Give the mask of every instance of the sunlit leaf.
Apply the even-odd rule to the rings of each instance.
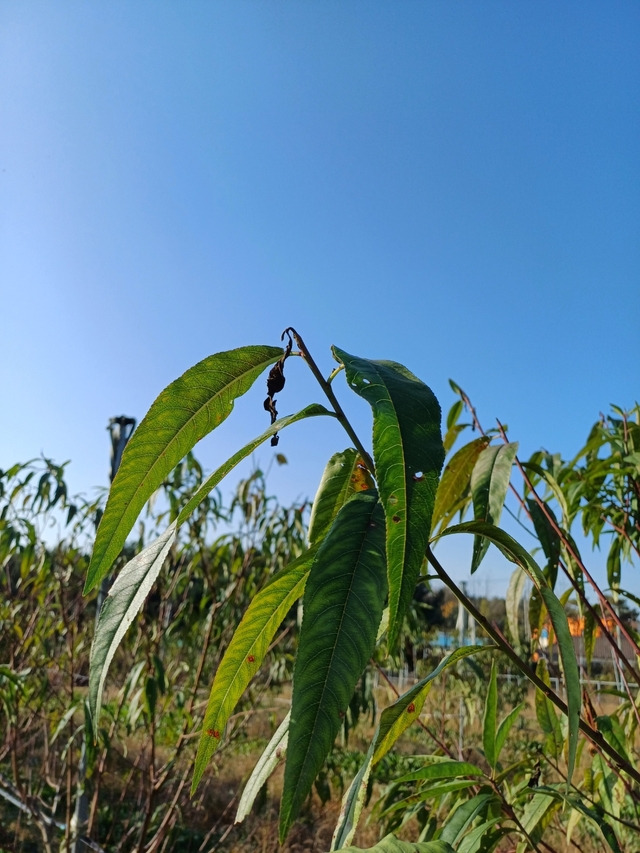
[[[490,793],[481,793],[462,803],[447,820],[439,838],[454,846],[461,837],[465,830],[474,819],[485,812],[491,804],[497,800],[494,794]]]
[[[455,853],[452,847],[448,844],[440,840],[424,842],[412,842],[400,841],[392,835],[388,835],[374,846],[369,848],[348,847],[340,848],[345,853]]]
[[[267,367],[282,357],[283,349],[266,346],[250,346],[213,355],[193,366],[161,392],[130,439],[123,454],[97,534],[85,587],[85,593],[95,587],[109,571],[145,503],[170,472],[195,444],[223,422],[233,409],[235,399],[245,393]]]
[[[275,434],[283,430],[290,425],[304,419],[319,416],[335,416],[320,404],[312,404],[295,414],[278,419],[261,435],[247,444],[228,459],[215,471],[203,483],[180,512],[177,520],[178,524],[182,524],[205,498],[237,464],[246,458],[259,446]]]
[[[379,491],[386,517],[386,546],[389,589],[389,640],[392,647],[396,642],[406,610],[412,599],[428,540],[438,481],[444,458],[440,427],[441,417],[440,407],[433,393],[426,385],[403,366],[391,361],[373,361],[353,356],[333,346],[334,357],[344,365],[349,387],[369,402],[373,411],[373,452]]]
[[[283,839],[307,796],[340,728],[358,679],[361,675],[373,650],[386,596],[386,581],[384,547],[384,515],[375,492],[361,492],[354,495],[340,510],[327,536],[320,545],[308,579],[303,602],[303,617],[293,679],[293,692],[286,767],[280,817],[280,834]]]
[[[260,757],[252,773],[243,790],[236,815],[235,823],[241,823],[249,813],[257,796],[265,783],[270,777],[285,757],[288,740],[288,731],[290,716],[290,712],[288,712]]]
[[[480,437],[460,448],[445,467],[437,489],[431,527],[433,533],[441,521],[443,529],[455,515],[465,504],[464,497],[468,492],[471,476],[479,456],[491,440],[487,437]]]
[[[355,492],[371,489],[375,486],[373,480],[355,448],[350,448],[332,456],[326,466],[313,504],[309,525],[309,543],[313,544],[322,540],[328,531],[338,511]]]
[[[265,587],[254,597],[236,630],[217,670],[208,701],[196,758],[191,791],[194,792],[210,759],[220,744],[227,722],[244,691],[260,667],[274,635],[291,607],[302,594],[318,547],[314,547],[305,552],[273,577]]]
[[[498,698],[496,669],[494,660],[492,664],[488,690],[485,705],[483,721],[483,747],[486,759],[494,772],[497,760],[496,740],[497,710]]]
[[[570,783],[573,772],[578,738],[581,703],[581,691],[579,669],[565,611],[533,557],[511,536],[493,525],[475,521],[460,524],[446,530],[442,535],[447,535],[463,532],[485,537],[500,549],[508,559],[520,565],[527,573],[538,590],[548,612],[551,623],[556,634],[564,675],[567,694],[568,738],[568,779]]]
[[[331,850],[338,850],[351,841],[355,832],[362,809],[371,767],[377,763],[393,746],[410,725],[419,717],[433,682],[443,671],[465,657],[495,648],[490,645],[463,647],[455,650],[441,661],[438,667],[390,705],[382,711],[379,722],[364,761],[344,796],[341,811],[334,833]]]
[[[117,649],[129,626],[140,609],[159,573],[177,534],[175,521],[165,530],[163,534],[124,566],[113,583],[100,611],[90,655],[89,693],[89,702],[95,730],[99,718],[104,684],[109,666]]]

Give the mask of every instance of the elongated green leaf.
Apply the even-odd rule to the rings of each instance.
[[[521,821],[524,830],[532,839],[536,843],[540,840],[544,828],[549,824],[554,812],[558,810],[559,804],[555,799],[544,793],[537,791],[526,804],[524,810]]]
[[[414,807],[431,799],[440,798],[453,792],[460,792],[478,786],[479,782],[478,778],[474,778],[470,779],[458,779],[442,783],[429,784],[425,787],[421,787],[417,793],[414,793],[400,800],[396,801],[381,813],[381,817],[387,816],[399,811],[403,811]]]
[[[488,843],[487,834],[502,818],[494,818],[479,825],[465,835],[458,847],[456,853],[490,853],[494,848],[494,844]],[[499,841],[503,834],[506,834],[509,830],[505,828],[502,834],[495,834],[495,845]]]
[[[215,675],[204,717],[203,729],[198,746],[191,791],[195,792],[206,766],[220,743],[228,720],[244,691],[260,667],[274,635],[290,608],[302,594],[313,561],[317,552],[317,546],[305,552],[273,577],[269,582],[253,599],[234,634]]]
[[[520,643],[519,620],[519,611],[528,575],[519,567],[513,571],[507,590],[506,597],[506,612],[507,622],[513,641],[517,647]]]
[[[340,509],[354,493],[374,488],[374,482],[356,450],[349,448],[333,455],[325,468],[312,508],[308,536],[310,544],[314,544],[324,538]]]
[[[525,706],[524,702],[513,708],[501,722],[499,725],[496,735],[496,744],[495,749],[497,762],[505,743],[511,728],[522,711]]]
[[[362,809],[371,768],[389,751],[404,732],[419,716],[434,679],[447,668],[467,656],[494,649],[494,646],[470,646],[456,649],[441,661],[437,668],[415,685],[392,704],[383,710],[366,757],[343,799],[341,811],[334,833],[331,850],[337,850],[350,843],[355,832]]]
[[[489,443],[490,438],[482,436],[460,448],[445,467],[437,489],[431,527],[433,533],[441,521],[443,529],[451,520],[464,504],[461,499],[467,494],[470,484],[471,476],[479,456]]]
[[[405,612],[411,601],[426,549],[440,471],[444,460],[444,450],[440,431],[441,414],[438,402],[431,390],[402,365],[388,361],[372,361],[355,357],[333,346],[334,357],[344,365],[349,387],[371,404],[373,412],[373,451],[380,496],[385,510],[387,567],[389,586],[389,640],[392,647],[396,642]]]
[[[495,664],[495,659],[492,664],[487,696],[485,704],[483,723],[483,745],[485,756],[492,770],[495,771],[497,759],[496,740],[497,712],[497,678]]]
[[[494,650],[494,644],[484,646],[467,646],[456,649],[444,658],[432,672],[418,682],[381,713],[380,720],[374,739],[375,749],[373,760],[373,764],[377,763],[392,747],[408,727],[419,716],[433,681],[446,669],[468,656]]]
[[[621,546],[620,539],[615,538],[611,544],[607,559],[607,578],[609,587],[615,595],[619,589],[621,576]]]
[[[85,587],[85,594],[98,584],[106,574],[119,553],[143,506],[169,473],[194,445],[226,419],[232,410],[235,399],[246,392],[264,370],[282,356],[283,349],[265,346],[250,346],[210,356],[188,370],[164,390],[154,402],[128,443],[112,485],[107,505],[98,530]]]
[[[605,839],[614,853],[623,853],[620,847],[614,831],[608,822],[606,814],[599,803],[594,801],[588,806],[585,801],[581,798],[565,792],[564,787],[541,786],[538,790],[542,793],[561,800],[567,803],[575,810],[592,821],[601,831]]]
[[[571,783],[578,739],[580,713],[582,700],[578,665],[565,611],[533,557],[515,540],[508,534],[492,525],[476,521],[460,524],[446,530],[442,535],[450,535],[459,532],[464,532],[488,538],[507,558],[521,566],[527,573],[539,591],[548,612],[558,643],[567,692],[568,730],[568,783]]]
[[[546,514],[547,512],[555,522],[555,516],[550,506],[546,505],[546,513],[534,499],[527,499],[527,504],[536,533],[541,545],[547,561],[546,575],[552,589],[555,587],[561,550],[560,538]]]
[[[176,524],[174,521],[161,536],[125,565],[114,582],[100,612],[90,654],[89,697],[89,704],[93,720],[93,727],[96,731],[100,712],[104,684],[109,666],[118,646],[142,605],[159,573],[176,536]]]
[[[536,716],[541,729],[547,736],[547,744],[556,759],[561,755],[564,743],[561,728],[555,708],[543,691],[536,687],[535,702]],[[537,662],[536,674],[548,686],[550,682],[546,660],[542,658]]]
[[[283,839],[308,794],[340,727],[357,682],[373,650],[386,596],[386,583],[384,549],[384,515],[375,492],[360,492],[353,496],[340,510],[327,536],[320,545],[308,579],[303,602],[303,618],[293,679],[293,690],[289,741],[280,816],[280,834]]]
[[[285,758],[288,739],[288,731],[290,716],[290,711],[286,716],[272,737],[259,759],[243,791],[238,807],[235,820],[236,824],[242,822],[249,813],[255,800],[264,784],[270,777],[277,767]]]
[[[440,838],[453,846],[461,837],[467,827],[475,818],[486,810],[491,803],[497,799],[493,793],[480,793],[469,800],[461,804],[447,821],[441,833]]]
[[[452,847],[443,841],[415,842],[400,841],[392,835],[389,835],[372,847],[368,848],[362,848],[352,847],[340,848],[346,853],[455,853]]]
[[[425,780],[429,781],[434,780],[451,779],[463,776],[484,776],[483,771],[475,765],[464,761],[448,760],[444,760],[433,763],[430,763],[418,770],[409,773],[402,776],[395,781],[399,783],[404,782]]]
[[[497,525],[500,518],[507,492],[513,463],[518,447],[517,443],[486,447],[480,455],[471,475],[471,487],[475,520]],[[471,574],[477,570],[489,546],[489,540],[478,535],[474,540],[471,568]]]
[[[255,449],[269,438],[294,423],[307,418],[319,416],[330,416],[335,417],[335,415],[320,404],[312,404],[295,414],[278,419],[261,435],[247,444],[232,456],[207,478],[181,511],[176,522],[180,525],[187,519],[204,499],[234,467],[251,454]]]

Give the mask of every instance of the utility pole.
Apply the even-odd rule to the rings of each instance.
[[[71,840],[70,853],[84,853],[96,848],[89,840],[84,838],[84,832],[87,825],[89,814],[86,790],[86,737],[83,733],[83,738],[79,763],[74,814],[71,826]],[[110,435],[111,449],[110,482],[114,479],[120,464],[125,447],[131,436],[136,425],[136,419],[125,416],[120,416],[110,419],[107,429]],[[108,592],[110,584],[110,578],[103,578],[96,601],[96,609],[95,624],[97,625],[101,609]]]

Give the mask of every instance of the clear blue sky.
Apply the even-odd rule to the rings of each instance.
[[[362,356],[400,360],[433,387],[446,411],[453,400],[447,381],[451,376],[472,396],[486,425],[499,416],[526,456],[541,446],[570,457],[609,402],[630,406],[638,397],[640,331],[640,4],[634,2],[395,2],[284,2],[8,2],[0,5],[0,278],[2,290],[0,468],[43,452],[59,461],[71,458],[70,487],[88,493],[108,479],[107,420],[120,413],[141,417],[160,390],[193,363],[213,352],[250,343],[277,343],[284,326],[295,325],[327,373],[331,368],[330,343]],[[282,434],[280,448],[290,465],[272,472],[271,485],[286,500],[313,494],[327,456],[348,444],[335,427],[309,423]],[[199,454],[208,469],[266,426],[262,383]],[[282,415],[320,397],[297,361],[278,403]],[[353,397],[354,420],[368,433],[366,405]],[[257,459],[265,467],[273,451],[266,448]]]

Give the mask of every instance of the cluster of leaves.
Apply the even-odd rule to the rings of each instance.
[[[112,664],[120,688],[108,693],[99,725],[93,727],[87,704],[90,644],[94,633],[95,600],[88,605],[81,592],[89,561],[88,548],[104,503],[68,498],[64,467],[45,459],[17,465],[0,474],[0,848],[49,850],[131,850],[174,842],[185,810],[192,816],[188,839],[182,829],[180,850],[200,846],[210,826],[204,805],[212,794],[205,789],[199,800],[190,802],[184,765],[193,763],[192,727],[202,725],[198,688],[210,679],[242,613],[269,573],[283,567],[303,549],[308,512],[304,506],[283,507],[266,494],[265,476],[258,470],[241,482],[227,507],[214,492],[201,503],[168,553],[164,573],[145,602],[135,630],[129,631]],[[168,524],[204,479],[199,462],[189,453],[162,483],[141,524],[136,542],[128,544],[113,568],[119,570]],[[274,667],[253,685],[241,708],[254,707],[272,679]],[[295,613],[289,619],[278,652],[280,659],[292,658]],[[242,739],[245,716],[239,716],[226,744]]]
[[[194,793],[211,758],[224,740],[226,726],[236,705],[260,667],[286,612],[302,597],[303,618],[294,668],[291,710],[260,759],[241,802],[241,818],[268,777],[286,753],[279,831],[283,840],[309,794],[340,729],[355,688],[377,646],[393,652],[426,561],[484,627],[496,646],[461,648],[383,712],[369,750],[346,795],[332,849],[346,848],[354,836],[371,769],[419,716],[435,676],[463,656],[499,649],[536,687],[539,723],[564,759],[564,785],[540,792],[507,789],[498,761],[507,733],[521,709],[517,708],[497,726],[495,675],[486,701],[484,747],[490,791],[476,791],[475,770],[460,774],[472,780],[440,794],[458,791],[444,825],[427,822],[427,837],[441,845],[464,843],[464,850],[493,850],[505,834],[518,836],[523,844],[537,850],[535,833],[554,804],[567,801],[575,812],[592,817],[602,827],[602,812],[570,799],[581,728],[606,763],[627,782],[640,783],[631,755],[600,731],[597,721],[581,719],[582,701],[579,668],[563,604],[554,591],[558,566],[563,566],[585,603],[583,566],[570,533],[571,516],[561,529],[545,496],[539,496],[527,469],[554,489],[546,468],[534,459],[526,469],[517,459],[517,445],[509,442],[503,429],[481,435],[455,452],[440,477],[445,456],[467,425],[458,422],[465,406],[479,423],[465,393],[454,385],[460,399],[449,414],[445,436],[441,437],[439,404],[430,389],[400,363],[362,359],[333,346],[332,353],[339,366],[325,379],[297,332],[289,328],[287,349],[255,346],[217,354],[202,361],[169,386],[154,403],[126,449],[97,537],[86,586],[88,592],[108,573],[146,499],[192,446],[231,413],[234,399],[247,391],[268,366],[277,365],[277,387],[268,387],[272,425],[214,472],[180,511],[164,532],[121,571],[100,617],[92,650],[90,700],[93,721],[98,720],[107,668],[121,638],[159,574],[180,526],[227,473],[263,442],[305,417],[334,417],[343,426],[353,445],[330,458],[313,505],[305,550],[268,581],[253,598],[236,629],[215,674],[201,732],[192,786]],[[553,691],[543,662],[534,673],[517,640],[512,644],[477,611],[434,556],[430,544],[442,536],[462,533],[474,535],[471,571],[477,570],[491,543],[518,567],[509,597],[516,604],[526,578],[533,586],[531,611],[540,626],[548,623],[557,642],[567,701]],[[315,402],[294,415],[275,420],[275,393],[284,387],[284,364],[289,356],[302,356],[329,402],[330,410]],[[548,561],[542,569],[529,552],[498,526],[515,462],[524,474],[523,511],[528,514]],[[370,404],[373,417],[372,455],[354,431],[333,390],[333,379],[344,372],[347,387]],[[635,464],[635,445],[626,443],[624,453],[625,477]],[[472,507],[474,521],[451,523]],[[607,829],[606,836],[613,850],[616,834]],[[577,501],[586,520],[587,506]]]

